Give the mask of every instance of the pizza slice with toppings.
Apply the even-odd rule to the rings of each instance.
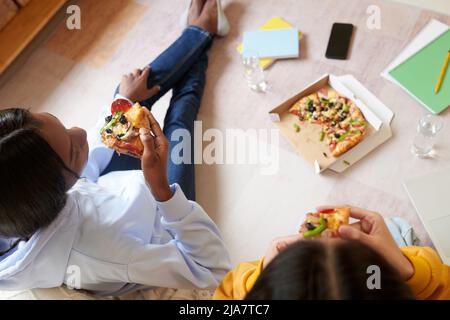
[[[344,207],[342,208],[338,208],[330,209],[319,212],[306,214],[305,222],[301,226],[299,232],[304,238],[330,238],[339,236],[338,235],[339,226],[349,224],[350,212],[350,208]]]
[[[139,158],[143,155],[144,147],[139,136],[139,128],[150,128],[150,123],[145,109],[138,103],[133,105],[128,101],[124,99],[116,99],[111,106],[111,115],[105,118],[105,124],[100,131],[102,142],[108,147],[113,149],[119,154],[125,154]]]

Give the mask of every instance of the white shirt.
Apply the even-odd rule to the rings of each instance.
[[[100,120],[95,129],[87,134],[90,149],[88,162],[82,178],[69,191],[66,205],[56,220],[47,228],[38,232],[28,241],[20,244],[14,251],[0,260],[0,290],[16,290],[40,287],[54,287],[64,283],[70,286],[93,291],[100,294],[119,295],[145,286],[179,288],[215,288],[231,267],[229,256],[218,229],[214,223],[197,203],[187,200],[178,184],[171,186],[174,195],[168,202],[155,202],[141,171],[112,172],[99,178],[100,172],[109,164],[113,151],[101,144],[99,130],[104,120]]]

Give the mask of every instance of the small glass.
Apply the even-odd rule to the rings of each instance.
[[[257,92],[266,92],[267,89],[267,85],[265,77],[264,71],[260,63],[260,59],[258,54],[254,52],[250,52],[247,56],[243,58],[243,62],[245,75],[248,85],[251,89]]]
[[[439,116],[432,114],[427,114],[420,119],[417,128],[417,133],[413,141],[413,146],[412,144],[411,150],[413,154],[419,157],[428,157],[432,155],[437,136],[440,131],[443,127],[443,120]]]

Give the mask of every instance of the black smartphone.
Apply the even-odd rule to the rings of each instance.
[[[331,32],[325,56],[330,59],[338,59],[345,60],[347,57],[352,36],[353,32],[353,28],[354,28],[352,24],[340,23],[334,23]]]

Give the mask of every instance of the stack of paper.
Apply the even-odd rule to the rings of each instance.
[[[291,29],[268,30],[264,31],[248,32],[244,32],[244,49],[243,56],[246,58],[256,55],[262,58],[281,59],[299,57],[299,52],[298,29],[289,28]]]
[[[258,30],[262,31],[267,30],[273,30],[286,29],[293,28],[293,26],[280,17],[273,17],[258,29]],[[261,58],[260,63],[263,69],[265,69],[272,65],[276,60],[277,59],[267,58]],[[244,44],[240,43],[236,48],[239,53],[242,54],[244,50]],[[300,41],[302,37],[302,33],[298,31],[298,40]]]
[[[445,56],[450,48],[450,27],[436,20],[431,20],[419,33],[416,37],[400,54],[381,74],[385,78],[399,85],[430,111],[436,114],[440,113],[448,107],[450,103],[450,72],[448,71],[440,90],[439,93],[435,93],[434,89],[439,77]]]

